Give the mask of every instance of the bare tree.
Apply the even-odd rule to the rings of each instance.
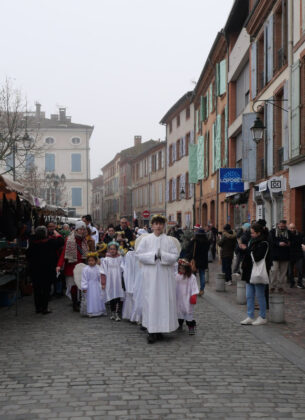
[[[24,169],[30,157],[38,152],[38,124],[35,125],[34,118],[27,111],[27,103],[20,90],[16,89],[12,84],[8,78],[0,88],[0,174],[12,173],[15,180],[17,170]]]

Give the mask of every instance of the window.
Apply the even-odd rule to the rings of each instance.
[[[55,143],[55,141],[53,137],[48,137],[45,139],[45,143],[49,145],[51,145]]]
[[[157,168],[156,161],[156,156],[155,154],[151,156],[152,168],[152,172],[156,172]]]
[[[176,120],[177,127],[181,126],[180,125],[180,115],[177,115]]]
[[[172,122],[173,121],[169,122],[169,131],[171,134],[172,130]]]
[[[189,119],[190,117],[190,109],[189,105],[186,109],[186,119]]]
[[[172,157],[173,155],[173,146],[172,143],[169,147],[168,153],[169,153],[168,159],[169,165],[172,165],[173,163]]]
[[[288,20],[287,11],[287,7],[286,2],[282,2],[274,14],[274,48],[273,55],[274,69],[277,70],[281,69],[283,65],[287,64],[288,46],[288,31],[287,18]]]
[[[173,180],[171,180],[173,179],[169,180],[169,202],[172,202],[173,201],[173,197],[172,190]]]
[[[161,170],[162,168],[162,151],[159,151],[158,154],[158,170]]]
[[[187,172],[185,176],[185,198],[188,199],[190,198],[189,193],[189,173]]]
[[[185,145],[185,155],[188,156],[189,152],[190,137],[190,133],[188,133],[186,134]]]
[[[74,172],[81,172],[81,154],[73,154],[75,153],[71,154],[71,171]]]
[[[264,77],[264,42],[265,44],[264,38],[264,34],[263,34],[258,41],[257,48],[257,90],[259,91],[263,88],[265,84]]]
[[[33,154],[27,154],[25,160],[25,171],[29,171],[34,168],[34,166],[35,158]]]
[[[176,200],[180,200],[180,176],[178,176],[176,180]]]
[[[79,139],[81,138],[76,137],[72,138],[71,142],[75,145],[80,144],[81,140]]]
[[[7,155],[5,159],[6,165],[6,171],[10,171],[13,167],[13,154],[8,154],[10,155]]]
[[[50,154],[46,153],[45,156],[45,171],[48,172],[54,172],[55,170],[55,154]]]
[[[178,139],[176,143],[176,160],[179,160],[180,158],[180,139]]]
[[[79,207],[83,206],[82,205],[82,188],[78,187],[73,187],[72,189],[71,187],[72,199],[72,206]]]

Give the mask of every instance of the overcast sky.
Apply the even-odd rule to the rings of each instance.
[[[59,106],[67,106],[67,114],[72,116],[72,121],[95,126],[91,141],[91,177],[101,174],[101,167],[111,160],[117,152],[133,145],[133,135],[142,135],[143,140],[165,138],[165,128],[158,123],[168,110],[186,91],[194,89],[193,81],[198,79],[217,32],[224,26],[234,0],[20,0],[1,0],[1,57],[0,76],[2,83],[8,76],[26,95],[29,103],[34,109],[34,102],[39,101],[47,115],[57,112]]]

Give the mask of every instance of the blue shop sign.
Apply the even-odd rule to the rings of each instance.
[[[219,181],[220,192],[232,193],[233,192],[244,192],[244,183],[242,180],[242,168],[220,168]]]

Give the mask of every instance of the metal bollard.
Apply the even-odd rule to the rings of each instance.
[[[217,273],[216,278],[216,291],[220,292],[224,292],[225,290],[225,274],[221,273]]]
[[[237,280],[237,296],[236,294],[237,299],[237,303],[242,305],[246,304],[246,282],[241,280]]]
[[[205,283],[208,284],[209,282],[209,269],[206,269],[205,272]]]
[[[270,294],[269,297],[269,318],[271,322],[278,323],[284,323],[285,321],[285,314],[284,299],[284,295],[278,294]]]

